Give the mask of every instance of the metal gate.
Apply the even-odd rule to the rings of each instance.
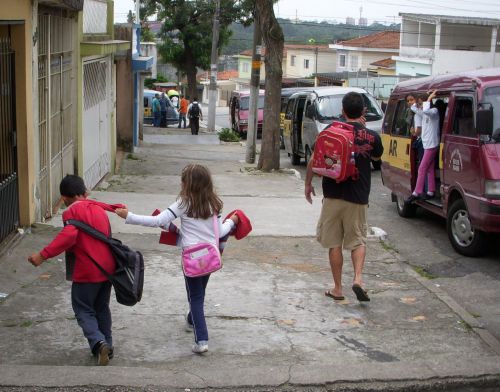
[[[38,17],[38,31],[39,35],[38,54],[38,102],[39,160],[39,172],[40,202],[42,219],[52,217],[52,209],[57,203],[59,199],[59,183],[65,175],[74,173],[74,136],[76,128],[76,115],[73,100],[76,94],[75,79],[73,73],[73,48],[74,44],[73,27],[76,23],[74,19],[64,16],[63,11],[42,8]]]
[[[111,142],[110,123],[111,71],[111,65],[109,56],[101,59],[85,62],[83,65],[83,101],[84,105],[83,116],[83,158],[84,180],[87,187],[91,189],[110,171],[111,165],[111,159],[110,146]]]
[[[17,172],[15,100],[15,77],[14,72],[15,68],[14,57],[14,53],[11,48],[9,36],[5,37],[0,36],[0,242],[18,227],[19,221],[18,177]]]

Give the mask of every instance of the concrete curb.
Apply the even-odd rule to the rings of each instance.
[[[456,383],[484,382],[486,378],[491,378],[496,382],[500,381],[500,361],[489,359],[472,362],[465,358],[457,362],[456,358],[438,362],[422,361],[381,363],[368,367],[364,364],[347,363],[342,369],[332,369],[331,364],[305,363],[287,364],[277,360],[275,366],[260,365],[248,367],[236,362],[233,367],[229,361],[227,367],[214,369],[217,365],[200,358],[204,365],[188,371],[174,365],[159,368],[139,367],[54,366],[24,365],[0,365],[0,385],[6,386],[71,387],[88,385],[113,386],[117,385],[135,387],[156,386],[166,388],[221,388],[230,389],[252,387],[312,386],[348,383],[405,383],[405,391],[412,390],[407,386],[417,386],[421,384]]]

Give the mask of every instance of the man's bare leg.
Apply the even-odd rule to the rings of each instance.
[[[353,284],[357,284],[363,287],[362,282],[362,272],[364,264],[366,252],[366,247],[363,245],[356,248],[351,251],[351,255],[353,266],[354,271],[354,275]]]
[[[329,249],[329,260],[333,278],[334,284],[334,288],[332,294],[339,297],[343,295],[342,292],[342,288],[341,277],[342,273],[343,261],[342,247],[338,247]]]

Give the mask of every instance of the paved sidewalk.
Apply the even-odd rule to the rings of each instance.
[[[71,309],[69,294],[70,284],[64,280],[64,263],[54,259],[37,269],[25,262],[27,255],[43,246],[60,228],[60,215],[46,225],[37,225],[1,258],[0,291],[9,295],[0,302],[0,385],[36,386],[115,385],[138,387],[154,385],[166,388],[224,388],[231,390],[249,386],[263,386],[261,390],[272,390],[281,386],[295,387],[327,384],[331,390],[346,383],[362,386],[377,381],[388,384],[398,381],[406,386],[400,390],[418,390],[418,386],[451,382],[479,385],[486,380],[491,383],[500,380],[500,359],[495,349],[495,341],[485,342],[462,317],[461,311],[448,306],[444,297],[376,238],[369,240],[365,280],[372,302],[359,304],[350,288],[352,270],[349,254],[345,255],[345,301],[335,302],[322,294],[332,282],[326,253],[313,238],[321,201],[317,196],[311,206],[304,201],[302,181],[291,171],[269,174],[257,172],[243,163],[245,148],[239,144],[192,143],[191,135],[162,135],[164,144],[145,135],[146,143],[121,162],[120,173],[108,179],[90,196],[99,200],[127,203],[133,212],[149,213],[156,208],[166,208],[179,192],[179,170],[189,161],[209,165],[226,211],[240,207],[251,217],[254,228],[252,235],[241,241],[230,240],[224,253],[224,269],[212,275],[207,289],[206,310],[210,337],[209,352],[202,356],[191,353],[192,335],[184,331],[184,316],[187,304],[181,270],[179,249],[158,244],[158,231],[127,224],[113,216],[111,220],[114,235],[144,253],[147,266],[143,302],[131,308],[112,303],[114,327],[115,357],[107,368],[95,368]]]

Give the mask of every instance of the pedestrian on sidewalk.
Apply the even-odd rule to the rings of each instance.
[[[185,95],[181,95],[179,113],[179,119],[178,128],[181,128],[182,121],[184,124],[183,128],[186,129],[186,118],[188,110],[189,101],[183,96]]]
[[[163,92],[159,100],[160,108],[160,126],[163,127],[167,127],[167,98]]]
[[[356,131],[355,142],[357,151],[355,161],[360,174],[358,179],[351,178],[339,183],[327,177],[322,177],[323,202],[320,216],[317,227],[317,240],[325,248],[329,249],[329,260],[333,278],[333,289],[326,290],[325,295],[336,300],[344,300],[341,278],[342,274],[343,260],[342,248],[350,250],[354,271],[354,276],[352,289],[359,301],[370,301],[369,296],[363,287],[362,273],[366,252],[367,223],[366,218],[371,182],[371,160],[379,160],[383,152],[383,146],[379,135],[375,132],[364,127],[364,103],[362,95],[351,91],[345,95],[342,101],[342,113],[347,123],[353,125]],[[305,182],[305,197],[308,202],[312,203],[311,195],[315,195],[312,183],[313,174],[312,169],[314,152],[307,166]]]
[[[28,259],[34,266],[39,266],[46,260],[67,251],[67,279],[72,280],[71,295],[71,300],[76,319],[88,341],[92,353],[97,359],[97,365],[106,365],[113,356],[112,327],[111,311],[109,307],[111,290],[111,283],[93,262],[91,258],[98,260],[102,268],[109,274],[114,274],[116,266],[114,258],[107,244],[86,234],[81,232],[73,225],[66,225],[53,241],[40,252],[32,254]],[[83,179],[74,175],[68,175],[60,182],[60,194],[67,208],[62,215],[63,222],[72,219],[82,221],[108,236],[111,234],[109,218],[99,202],[87,199],[87,192]]]
[[[197,102],[197,98],[195,97],[194,96],[193,102],[189,105],[188,110],[188,115],[190,123],[191,131],[192,135],[198,135],[199,131],[199,123],[200,119],[203,120],[203,116],[200,104]]]
[[[216,243],[214,228],[214,214],[218,215],[218,230],[220,239],[233,230],[240,220],[236,214],[223,222],[220,215],[223,203],[214,190],[212,179],[209,170],[204,166],[196,164],[189,164],[183,169],[181,177],[181,190],[176,201],[158,215],[152,216],[137,215],[129,212],[127,208],[115,210],[119,216],[126,219],[125,223],[153,227],[164,227],[168,228],[173,220],[180,218],[181,224],[180,229],[181,246],[183,248],[201,243]],[[208,351],[208,333],[204,311],[204,302],[206,287],[211,274],[200,277],[192,277],[184,276],[188,302],[190,307],[186,317],[186,331],[193,331],[195,343],[192,347],[192,352],[201,353]]]
[[[156,93],[155,96],[152,101],[153,124],[154,127],[159,127],[161,123],[161,113],[160,100],[159,102],[160,97],[158,93]]]

